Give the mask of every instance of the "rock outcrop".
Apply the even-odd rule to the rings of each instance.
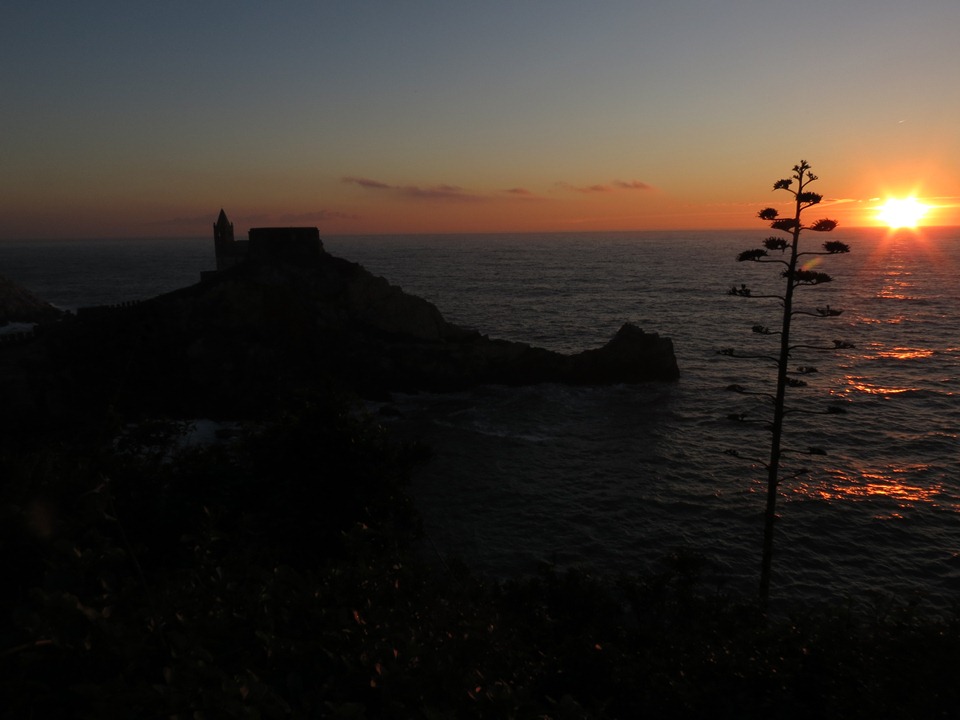
[[[322,252],[318,262],[307,266],[247,262],[223,272],[210,274],[199,284],[128,307],[78,315],[48,326],[34,341],[0,349],[0,392],[10,399],[0,411],[0,424],[78,419],[107,405],[126,415],[137,413],[221,417],[258,416],[285,394],[325,383],[344,384],[367,397],[385,397],[390,391],[455,390],[486,383],[523,384],[546,382],[597,384],[676,379],[679,375],[671,341],[626,324],[605,347],[573,355],[564,355],[520,343],[495,340],[447,322],[433,304],[406,293],[355,264]]]
[[[62,315],[62,311],[38,298],[24,288],[0,275],[0,327],[12,322],[33,323],[47,322],[56,319]]]

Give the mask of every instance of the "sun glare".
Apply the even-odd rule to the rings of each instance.
[[[915,228],[930,208],[912,197],[907,198],[888,198],[879,209],[877,218],[892,229],[903,228]]]

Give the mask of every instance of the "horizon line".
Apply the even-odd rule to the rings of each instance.
[[[326,237],[423,237],[448,236],[543,235],[624,234],[719,232],[727,233],[738,232],[752,233],[757,232],[765,232],[767,228],[745,227],[720,228],[712,227],[700,228],[654,228],[622,230],[616,229],[552,230],[531,230],[463,231],[393,232],[344,232],[326,234]],[[209,235],[127,235],[112,234],[108,235],[21,237],[0,237],[0,243],[15,242],[49,242],[54,241],[75,242],[113,240],[210,240]],[[960,224],[945,224],[943,225],[924,225],[913,227],[890,228],[882,225],[839,225],[838,230],[885,230],[889,232],[919,232],[925,230],[936,230],[960,228]],[[310,227],[320,229],[315,225],[286,225],[277,227]],[[257,228],[262,226],[252,226],[247,230]],[[321,232],[321,239],[325,236]]]

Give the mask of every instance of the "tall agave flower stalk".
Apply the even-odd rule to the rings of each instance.
[[[792,169],[792,175],[774,183],[773,189],[793,195],[793,216],[781,218],[777,209],[768,207],[758,213],[759,218],[784,235],[768,237],[761,248],[743,251],[737,257],[737,261],[776,264],[782,266],[783,294],[756,295],[744,284],[732,287],[728,294],[746,298],[767,298],[779,300],[782,308],[780,331],[774,331],[762,325],[753,325],[753,332],[762,335],[779,336],[779,352],[775,355],[752,355],[739,353],[731,348],[718,351],[727,356],[756,358],[772,361],[777,369],[776,394],[753,393],[738,385],[733,385],[728,389],[747,394],[762,394],[772,402],[773,414],[769,426],[771,433],[769,459],[757,461],[767,469],[767,486],[759,593],[760,606],[765,609],[768,603],[773,551],[773,541],[778,491],[780,484],[783,449],[782,444],[785,416],[792,411],[786,403],[788,388],[805,387],[807,383],[788,371],[792,352],[800,346],[791,342],[791,323],[796,315],[810,315],[821,318],[840,316],[841,312],[827,306],[814,311],[794,310],[794,296],[798,288],[823,284],[833,279],[827,273],[798,267],[798,261],[805,256],[849,253],[849,247],[842,242],[830,241],[823,243],[820,250],[800,252],[801,235],[807,231],[820,233],[832,231],[838,225],[835,220],[823,218],[805,225],[802,219],[803,212],[822,202],[822,196],[807,189],[817,178],[806,161],[802,161]],[[823,350],[852,347],[849,343],[835,341],[831,348],[813,348]],[[804,452],[813,455],[825,454],[821,448],[810,448]],[[796,372],[802,375],[816,370],[809,367],[800,367]],[[825,412],[842,412],[840,408],[828,408]],[[733,415],[734,419],[743,419],[744,415]],[[729,451],[733,455],[741,457],[738,451]],[[807,350],[814,346],[803,345]]]

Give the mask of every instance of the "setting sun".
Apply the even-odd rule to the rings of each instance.
[[[880,206],[877,218],[893,229],[906,227],[911,228],[916,227],[921,218],[927,213],[929,207],[912,197],[900,199],[896,198],[889,198]]]

